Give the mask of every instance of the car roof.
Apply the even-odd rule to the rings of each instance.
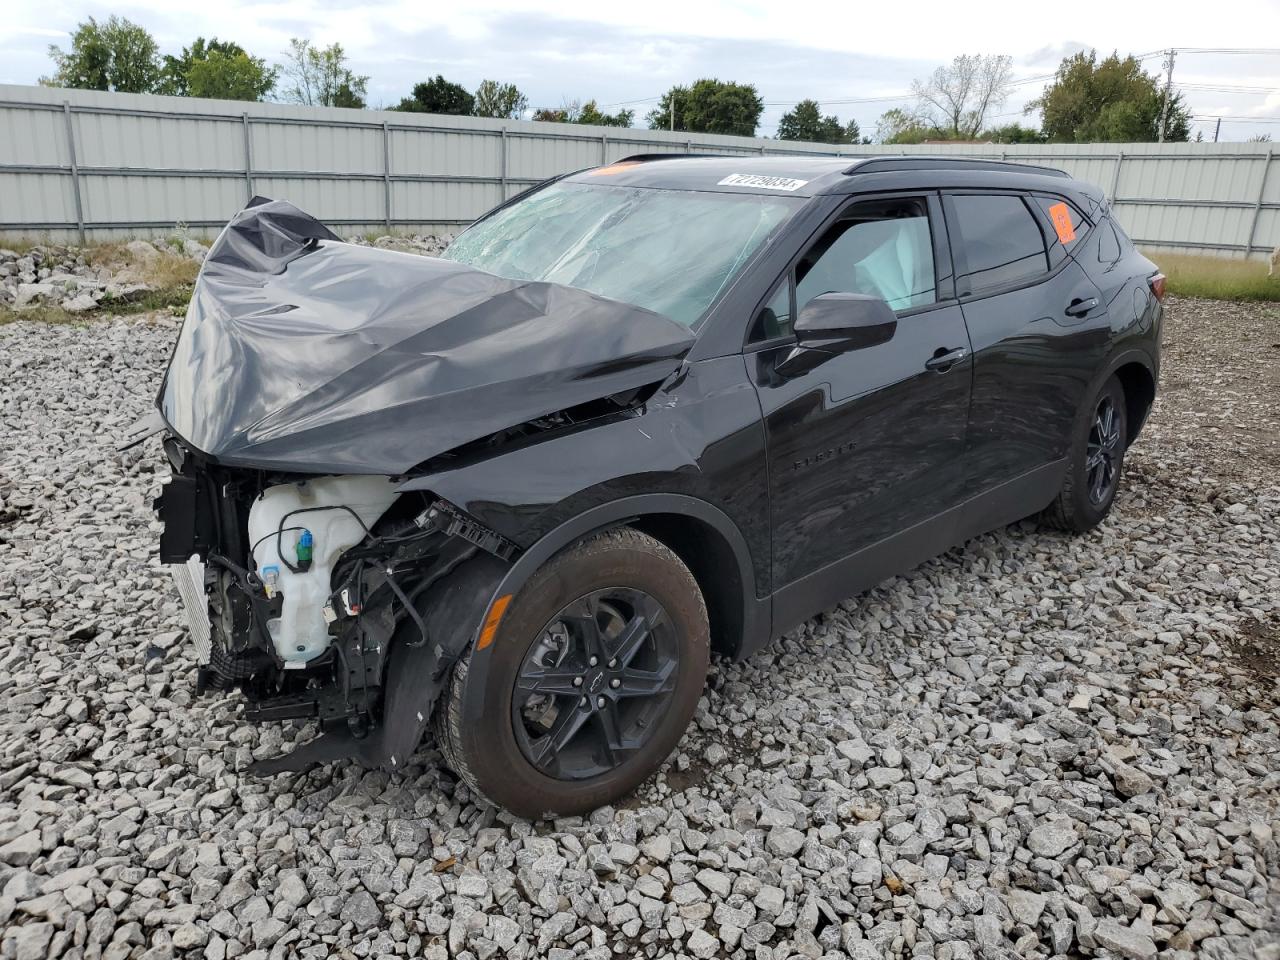
[[[826,194],[841,194],[870,189],[892,189],[1007,186],[1013,188],[1062,190],[1071,180],[1065,172],[1051,168],[994,159],[924,156],[744,156],[711,156],[675,154],[641,154],[569,175],[569,181],[604,183],[622,186],[810,197]]]

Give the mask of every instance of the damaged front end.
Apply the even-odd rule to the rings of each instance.
[[[197,653],[199,692],[240,691],[249,721],[316,720],[324,734],[284,757],[256,763],[255,773],[272,773],[347,756],[394,769],[414,752],[450,668],[478,633],[498,585],[522,548],[428,491],[435,472],[602,418],[635,414],[656,384],[676,370],[693,341],[687,329],[654,313],[557,284],[508,280],[456,263],[349,245],[287,202],[255,201],[229,224],[207,255],[157,403],[172,477],[155,505],[163,522],[159,558],[173,569]]]
[[[516,546],[474,524],[446,503],[419,491],[398,496],[390,479],[372,476],[296,477],[214,465],[170,436],[164,443],[176,470],[155,506],[165,526],[159,559],[171,566],[197,650],[197,693],[241,692],[244,718],[251,721],[315,720],[326,735],[290,755],[256,765],[256,773],[298,768],[344,756],[359,756],[372,765],[396,766],[416,746],[447,670],[461,652]],[[399,700],[415,702],[409,717],[397,717],[398,737],[386,728],[387,705],[400,681]],[[446,582],[453,597],[443,604]]]

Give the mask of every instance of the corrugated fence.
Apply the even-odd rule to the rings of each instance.
[[[0,238],[91,240],[172,231],[179,221],[198,234],[213,233],[253,194],[288,199],[343,232],[455,230],[520,189],[554,175],[641,152],[848,156],[913,153],[1000,157],[1057,166],[1108,191],[1129,234],[1142,245],[1238,256],[1268,252],[1280,242],[1280,178],[1271,144],[1165,144],[870,146],[839,147],[751,138],[332,108],[319,108],[0,85]]]

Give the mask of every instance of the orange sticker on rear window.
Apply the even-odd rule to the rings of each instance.
[[[1064,246],[1075,240],[1075,232],[1069,207],[1064,201],[1052,205],[1048,208],[1058,239]]]

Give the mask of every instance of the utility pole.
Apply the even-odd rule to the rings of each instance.
[[[1165,139],[1168,112],[1171,95],[1172,78],[1176,53],[1175,48],[1170,48],[1167,52],[1167,58],[1164,63],[1166,70],[1166,77],[1163,95],[1158,132],[1158,142],[1163,143]]]

